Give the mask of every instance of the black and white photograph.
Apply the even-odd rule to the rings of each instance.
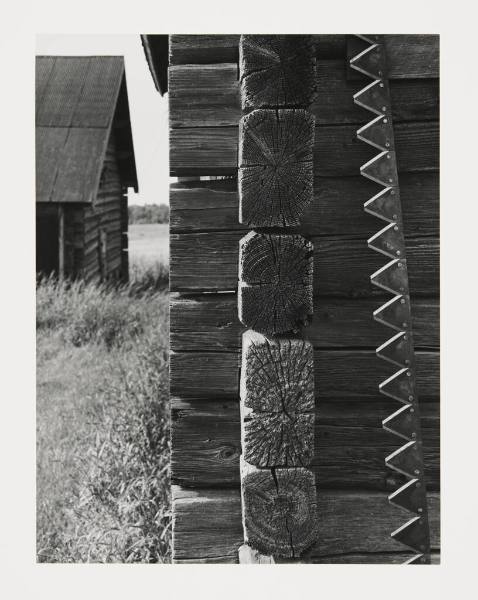
[[[460,539],[474,540],[472,468],[452,462],[457,453],[470,459],[474,414],[464,409],[475,401],[470,386],[455,387],[456,369],[473,374],[473,353],[463,347],[457,364],[460,336],[472,338],[469,308],[450,310],[449,295],[468,301],[477,296],[467,284],[473,256],[450,256],[459,246],[447,235],[460,202],[462,221],[474,222],[454,171],[464,154],[450,135],[450,91],[465,69],[450,75],[449,38],[433,18],[405,26],[403,20],[358,34],[350,20],[319,24],[304,16],[289,30],[286,13],[262,30],[250,12],[220,32],[204,7],[195,29],[186,25],[132,20],[130,30],[102,28],[102,19],[87,28],[37,27],[25,52],[31,68],[22,74],[31,92],[30,141],[19,132],[7,153],[16,167],[5,175],[20,191],[5,193],[5,203],[19,203],[16,222],[6,217],[6,229],[25,228],[7,252],[26,256],[31,268],[27,290],[16,294],[24,319],[14,331],[31,335],[23,366],[16,360],[5,398],[26,420],[5,416],[9,436],[27,453],[5,476],[7,501],[28,499],[31,508],[17,521],[28,530],[30,568],[56,592],[71,585],[75,597],[118,598],[160,593],[166,597],[272,597],[296,596],[330,593],[330,581],[338,578],[335,598],[350,597],[354,574],[361,578],[356,598],[397,597],[415,579],[438,598],[441,581],[449,583]],[[80,595],[90,573],[97,572],[103,584]],[[20,556],[7,541],[15,571],[21,574]],[[23,343],[14,337],[10,345],[13,360]],[[11,528],[17,519],[7,507],[3,512]],[[471,562],[470,550],[462,551],[463,568]],[[4,456],[16,457],[6,437]],[[20,584],[33,593],[33,578]],[[31,481],[20,463],[31,465]],[[14,311],[1,310],[14,323]],[[448,324],[452,312],[461,322]],[[1,109],[8,122],[14,113]]]

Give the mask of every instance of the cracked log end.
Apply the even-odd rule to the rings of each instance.
[[[311,462],[314,451],[314,393],[313,348],[310,343],[299,339],[269,339],[254,331],[246,331],[243,336],[242,362],[240,391],[242,420],[242,447],[245,460],[253,465],[261,467],[274,467],[305,466]]]
[[[240,204],[239,221],[251,227],[298,226],[301,217],[313,198],[313,152],[315,125],[315,118],[305,110],[256,110],[241,119],[240,126],[239,171],[238,175]]]
[[[314,46],[311,35],[242,35],[240,40],[239,54],[242,106],[243,110],[250,108],[296,106],[306,106],[312,103],[316,93],[316,62]]]
[[[289,469],[259,470],[242,460],[241,467],[243,505],[243,523],[246,543],[263,554],[281,557],[298,557],[316,541],[317,506],[314,476],[309,470],[301,468]]]
[[[306,325],[313,312],[312,272],[313,268],[313,247],[311,242],[298,235],[262,234],[251,232],[240,241],[238,305],[239,318],[244,325],[262,333],[273,335],[299,330],[301,326]]]

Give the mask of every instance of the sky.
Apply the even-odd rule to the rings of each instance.
[[[148,67],[139,35],[120,35],[107,34],[103,35],[38,35],[36,39],[36,54],[49,55],[120,55],[125,57],[126,78],[139,190],[137,195],[130,188],[129,195],[129,204],[169,203],[168,142],[168,102],[167,95],[162,97],[155,87]]]

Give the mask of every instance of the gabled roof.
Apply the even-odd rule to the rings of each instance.
[[[119,160],[119,166],[123,185],[137,189],[137,180],[129,112],[123,57],[113,56],[71,57],[44,56],[36,58],[36,202],[91,202],[96,195],[110,132],[114,128]]]

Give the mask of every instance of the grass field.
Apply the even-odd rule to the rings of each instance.
[[[159,237],[143,225],[134,227],[130,239],[131,267],[135,274],[135,285],[117,290],[78,283],[69,286],[48,280],[37,287],[37,554],[39,562],[170,562],[169,429],[168,384],[168,296],[166,291],[167,263],[152,260]],[[167,247],[167,227],[155,230],[164,232],[160,243]],[[159,275],[151,286],[151,271]]]

